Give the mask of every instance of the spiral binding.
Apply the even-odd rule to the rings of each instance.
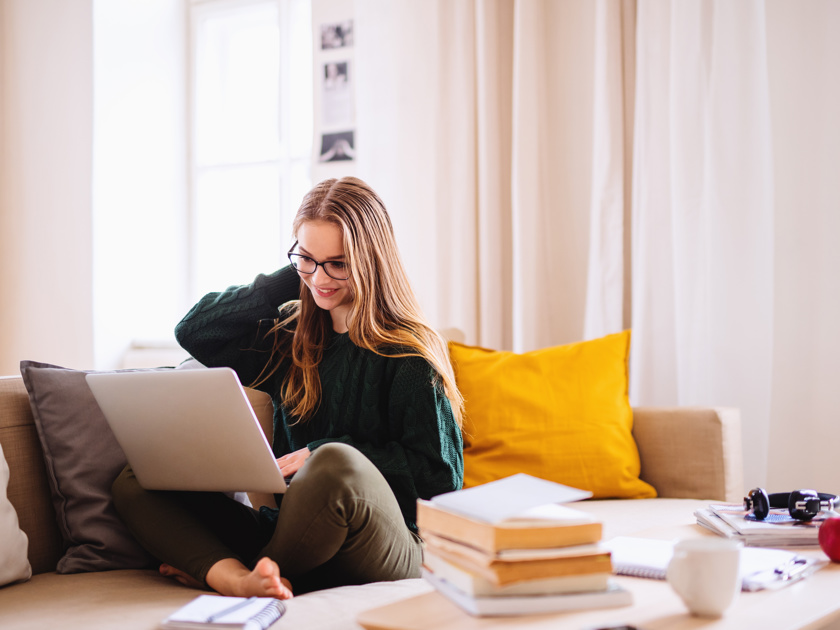
[[[628,566],[615,566],[615,574],[651,579],[658,579],[662,580],[666,579],[666,571],[662,569],[650,567]]]
[[[250,618],[244,625],[244,630],[264,630],[269,627],[282,616],[286,611],[286,606],[281,600],[273,600],[266,605],[261,611]]]

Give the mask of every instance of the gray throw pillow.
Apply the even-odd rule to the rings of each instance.
[[[56,568],[58,573],[73,573],[117,569],[154,567],[154,560],[135,540],[117,514],[111,498],[111,484],[127,463],[125,456],[109,427],[85,380],[85,372],[32,361],[21,361],[21,374],[29,395],[32,412],[44,454],[53,503],[66,549]]]

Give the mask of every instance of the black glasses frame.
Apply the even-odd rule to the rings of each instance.
[[[291,251],[286,253],[291,265],[300,273],[308,275],[315,274],[319,265],[330,278],[338,280],[347,280],[350,276],[349,265],[346,263],[342,263],[347,266],[347,275],[344,277],[338,277],[331,274],[326,265],[330,263],[339,262],[341,261],[331,261],[319,262],[308,256]],[[309,272],[301,270],[295,263],[294,257],[300,258],[304,258],[311,261],[315,264],[315,269]]]

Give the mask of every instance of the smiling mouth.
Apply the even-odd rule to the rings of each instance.
[[[328,297],[334,294],[338,289],[323,289],[316,287],[314,287],[314,288],[318,295],[322,296],[323,297]]]

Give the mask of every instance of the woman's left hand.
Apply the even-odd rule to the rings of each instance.
[[[302,466],[311,453],[307,446],[303,448],[283,456],[277,460],[279,466],[284,477],[289,477],[298,471]]]

